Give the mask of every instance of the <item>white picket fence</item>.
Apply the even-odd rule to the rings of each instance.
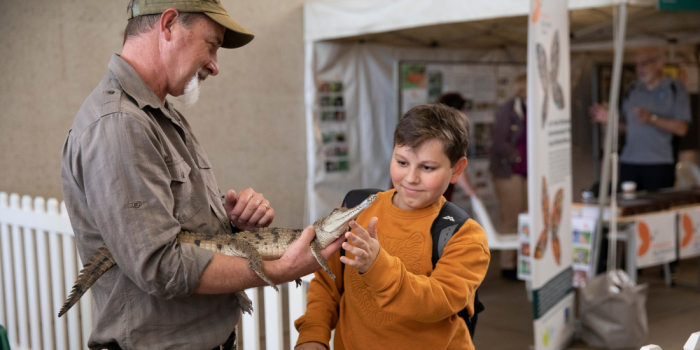
[[[87,349],[87,341],[92,329],[92,296],[89,290],[81,299],[64,317],[58,318],[57,314],[77,277],[82,265],[76,251],[74,236],[64,204],[52,198],[46,201],[41,197],[34,198],[13,194],[8,197],[7,193],[0,191],[0,324],[7,329],[10,345],[13,350]],[[242,321],[242,350],[258,350],[264,347],[268,350],[293,349],[298,336],[292,322],[304,313],[306,305],[306,293],[312,274],[303,278],[303,288],[296,288],[293,282],[280,287],[287,290],[288,300],[282,301],[282,293],[277,293],[271,287],[251,289],[246,291],[256,309],[252,316],[245,314]],[[259,324],[263,306],[265,325]],[[288,311],[285,316],[283,305],[288,305]],[[286,329],[289,335],[285,336]]]

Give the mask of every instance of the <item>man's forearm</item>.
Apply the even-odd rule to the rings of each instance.
[[[248,260],[243,258],[233,257],[215,253],[211,262],[205,270],[200,278],[199,284],[195,292],[198,294],[220,294],[237,292],[246,289],[268,285],[253,270],[249,268]],[[282,260],[275,260],[273,261],[264,261],[264,270],[267,276],[276,284],[280,284],[289,281],[283,272]]]
[[[684,121],[658,117],[654,123],[653,121],[653,125],[660,129],[671,133],[678,136],[683,136],[687,133],[688,127],[688,123]]]

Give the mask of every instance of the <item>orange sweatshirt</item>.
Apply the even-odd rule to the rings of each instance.
[[[486,236],[479,224],[470,219],[449,240],[434,270],[432,266],[432,240],[430,228],[445,201],[444,197],[432,205],[418,210],[405,210],[395,207],[391,200],[396,190],[378,193],[378,199],[358,217],[357,223],[366,228],[371,218],[378,217],[377,235],[381,248],[373,265],[365,274],[360,275],[356,268],[347,265],[342,275],[339,251],[329,259],[329,265],[338,278],[334,281],[325,272],[317,272],[309,287],[307,309],[305,314],[294,322],[299,334],[298,344],[314,341],[329,345],[331,329],[336,328],[334,346],[336,350],[375,349],[474,349],[466,324],[457,314],[466,306],[473,315],[474,293],[486,274],[490,258]],[[348,258],[355,258],[351,253],[346,252]]]

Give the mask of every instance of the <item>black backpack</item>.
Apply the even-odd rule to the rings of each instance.
[[[448,201],[446,201],[431,227],[431,234],[433,243],[432,256],[432,264],[434,269],[438,260],[441,256],[445,246],[454,233],[458,231],[469,218],[468,214],[458,206]],[[479,301],[477,289],[474,299],[474,314],[470,319],[467,308],[462,309],[458,314],[465,322],[473,341],[475,329],[479,313],[485,310],[485,306]],[[378,189],[360,189],[350,191],[346,196],[342,204],[344,207],[351,208],[359,204],[371,195],[383,191]],[[345,251],[341,246],[341,256],[345,256]],[[345,264],[340,263],[344,274]]]

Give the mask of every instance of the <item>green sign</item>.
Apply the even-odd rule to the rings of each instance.
[[[661,10],[684,11],[700,11],[700,0],[659,0],[658,4],[658,8]]]

